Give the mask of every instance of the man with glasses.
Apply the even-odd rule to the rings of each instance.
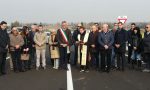
[[[4,21],[3,20],[0,24],[0,73],[1,75],[5,75],[6,73],[6,60],[8,48],[9,42],[10,41],[9,36],[6,29],[7,27],[7,23]]]
[[[144,54],[144,60],[147,64],[145,70],[144,68],[143,72],[150,72],[150,24],[146,25],[146,30],[143,40]]]
[[[74,65],[78,64],[77,63],[77,59],[78,55],[77,57],[78,51],[78,46],[76,45],[76,41],[78,41],[78,37],[77,39],[79,33],[80,33],[79,29],[82,25],[80,23],[77,25],[77,29],[73,32],[73,37],[75,45],[75,51],[74,62],[71,63]]]
[[[29,59],[28,68],[31,69],[33,65],[34,66],[35,66],[36,58],[36,52],[35,47],[34,36],[37,31],[39,31],[37,29],[37,27],[38,29],[37,24],[33,24],[31,27],[31,31],[29,33],[29,37],[31,42],[30,47],[30,53],[29,51],[30,55]]]

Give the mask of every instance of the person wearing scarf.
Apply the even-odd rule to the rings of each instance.
[[[58,69],[59,65],[59,57],[60,57],[59,53],[58,42],[56,36],[56,32],[53,28],[53,30],[51,30],[51,33],[49,39],[50,51],[51,59],[54,60],[54,65],[53,63],[54,67],[52,68],[57,69]]]
[[[59,65],[59,69],[63,69],[68,70],[67,64],[68,62],[67,52],[68,54],[70,51],[70,46],[71,46],[73,42],[72,35],[70,29],[68,29],[68,25],[66,21],[62,21],[61,27],[62,28],[58,29],[56,37],[57,37],[59,48],[60,58]]]

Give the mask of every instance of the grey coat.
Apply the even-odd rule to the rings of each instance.
[[[104,46],[106,45],[110,48],[107,49],[112,49],[114,41],[114,36],[112,32],[109,31],[106,33],[103,32],[99,33],[98,40],[98,42],[100,46],[101,51],[102,50],[105,50]]]

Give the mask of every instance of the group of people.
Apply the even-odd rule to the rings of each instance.
[[[93,24],[88,32],[82,24],[77,24],[77,29],[72,33],[68,27],[68,23],[66,21],[62,21],[61,28],[57,30],[53,29],[50,31],[50,35],[48,41],[49,50],[52,64],[54,69],[61,69],[68,70],[67,64],[69,63],[73,66],[78,66],[81,72],[89,72],[89,69],[93,68],[98,71],[109,72],[113,69],[124,71],[126,64],[126,60],[130,64],[133,69],[137,66],[140,70],[141,68],[143,60],[146,64],[143,71],[144,72],[150,72],[150,24],[146,25],[145,30],[144,37],[142,37],[139,26],[138,28],[135,23],[131,24],[131,30],[125,30],[123,22],[114,23],[114,27],[111,31],[108,24],[103,24],[100,29],[99,24]],[[24,72],[31,69],[35,67],[37,71],[42,68],[46,70],[46,46],[47,36],[42,25],[32,24],[31,29],[25,25],[20,32],[16,26],[11,27],[11,33],[7,33],[7,24],[4,20],[0,24],[0,74],[5,75],[7,71],[6,68],[6,58],[9,51],[10,54],[14,72]],[[126,46],[128,46],[128,61],[125,55],[127,51],[126,50]]]

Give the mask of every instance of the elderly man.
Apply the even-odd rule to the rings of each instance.
[[[31,27],[31,31],[29,33],[30,43],[31,41],[30,48],[30,53],[29,51],[30,55],[29,61],[28,65],[28,68],[31,69],[33,65],[34,66],[35,66],[36,58],[36,52],[35,47],[34,36],[35,34],[38,30],[37,31],[38,27],[37,29],[37,24],[33,24]]]
[[[14,72],[16,73],[20,72],[24,72],[24,70],[22,68],[22,64],[20,59],[21,57],[21,48],[24,44],[24,41],[22,36],[20,35],[18,30],[17,27],[12,27],[12,34],[9,35],[10,39],[10,47],[9,45],[10,49],[11,57],[13,62]]]
[[[101,70],[104,71],[109,72],[110,71],[111,61],[111,57],[112,49],[114,41],[114,37],[112,32],[109,31],[108,24],[103,24],[102,28],[102,32],[100,32],[98,39],[99,45],[100,43],[101,57]],[[107,57],[107,69],[106,67],[106,63],[105,65],[106,61],[105,62],[106,59]]]
[[[143,39],[144,55],[144,60],[147,64],[145,70],[144,68],[143,72],[150,72],[150,24],[146,25],[146,32]]]

